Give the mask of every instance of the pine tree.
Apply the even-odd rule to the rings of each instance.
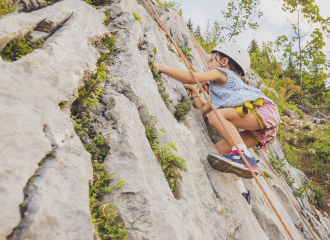
[[[194,33],[195,36],[201,36],[201,30],[199,25],[198,24]]]
[[[190,18],[187,23],[187,25],[192,32],[194,32],[194,28],[193,23],[191,20],[191,18]]]
[[[248,48],[248,51],[250,55],[253,53],[255,53],[259,51],[260,51],[259,48],[258,44],[255,39],[253,39]]]

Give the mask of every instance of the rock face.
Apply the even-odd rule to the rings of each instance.
[[[5,239],[10,235],[9,239],[93,239],[93,228],[89,208],[89,182],[92,178],[92,169],[89,155],[85,150],[79,138],[74,132],[70,116],[58,107],[61,102],[70,106],[78,94],[78,86],[84,84],[84,80],[89,73],[95,70],[95,65],[100,54],[92,45],[110,33],[102,23],[104,18],[94,9],[83,2],[76,0],[68,0],[31,13],[11,13],[0,20],[1,47],[5,45],[12,38],[35,28],[44,21],[54,21],[53,28],[57,27],[47,39],[41,48],[14,62],[7,62],[1,61],[0,66],[1,85],[0,89],[0,117],[1,121],[0,132],[1,137],[0,146],[2,150],[0,154],[1,163],[0,174],[0,210],[1,214],[0,239]],[[42,165],[37,166],[51,150],[54,156],[44,160]],[[57,23],[62,22],[57,16],[63,16],[67,21],[60,27]]]
[[[165,104],[160,95],[148,65],[149,58],[165,65],[185,69],[173,46],[142,3],[134,0],[112,0],[109,5],[96,10],[82,1],[66,0],[31,13],[13,13],[0,19],[0,46],[4,47],[9,41],[28,32],[40,31],[49,34],[41,48],[12,63],[0,61],[0,109],[1,113],[0,140],[1,153],[0,184],[1,193],[0,198],[0,239],[93,239],[93,227],[90,221],[88,186],[92,178],[90,157],[73,129],[70,119],[70,107],[78,94],[77,90],[82,87],[94,69],[103,47],[98,48],[100,39],[109,35],[110,31],[115,34],[117,44],[104,92],[97,107],[87,113],[92,121],[92,127],[104,134],[111,132],[111,139],[107,141],[110,150],[105,160],[107,171],[125,180],[124,187],[102,198],[103,203],[117,203],[120,217],[125,227],[129,229],[129,239],[202,239],[247,239],[290,239],[262,192],[254,180],[244,180],[247,187],[253,194],[250,208],[230,176],[212,169],[206,159],[207,153],[216,151],[213,142],[219,138],[205,122],[200,111],[193,108],[181,122],[172,117],[174,106],[183,99],[189,99],[183,86],[174,80],[164,76],[165,88],[173,102]],[[148,120],[150,116],[157,116],[156,128],[166,130],[159,139],[160,145],[175,142],[178,150],[176,154],[186,160],[187,172],[182,172],[176,190],[172,193],[146,137],[141,118]],[[287,195],[284,188],[261,156],[257,155],[261,169],[273,175],[273,179],[268,179],[275,192],[269,187],[264,179],[260,178],[261,182],[295,239],[313,239]],[[205,70],[183,19],[174,11],[162,8],[155,4],[158,13],[175,40],[181,45],[192,48],[190,61],[200,73]],[[330,221],[309,205],[307,198],[301,199],[294,197],[290,188],[283,179],[281,180],[318,239],[330,239]],[[306,181],[305,175],[285,162],[285,168],[290,171],[290,177]],[[278,141],[271,146],[271,153],[278,159],[285,159]],[[102,25],[105,11],[110,13],[111,19],[108,29]],[[132,12],[138,12],[142,18],[141,22],[135,20]],[[254,85],[258,86],[258,77],[249,77]],[[52,150],[53,156],[49,154],[47,160],[42,160]],[[155,57],[153,51],[156,46],[158,52]],[[65,105],[64,110],[59,107],[60,103]]]

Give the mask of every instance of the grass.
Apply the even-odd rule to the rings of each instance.
[[[9,6],[9,2],[8,2],[5,0],[0,0],[0,20],[2,16],[11,12],[13,12],[14,9],[13,8]]]
[[[151,117],[147,120],[140,119],[145,127],[145,134],[148,140],[151,147],[154,152],[158,162],[160,165],[164,173],[166,179],[172,192],[175,190],[176,186],[177,180],[181,175],[180,171],[186,171],[185,160],[182,158],[176,155],[171,151],[177,151],[176,144],[172,142],[168,143],[162,148],[159,147],[159,143],[158,139],[160,135],[156,133],[156,128],[154,127],[158,120],[157,120],[156,116],[149,116]],[[159,132],[166,133],[165,129],[159,129]]]
[[[17,60],[32,52],[36,49],[37,49],[42,45],[44,41],[40,40],[28,41],[25,36],[24,38],[19,38],[12,41],[7,44],[1,53],[1,56],[4,61],[12,62]]]
[[[141,22],[142,18],[139,14],[138,12],[132,12],[132,13],[134,17],[137,21]]]

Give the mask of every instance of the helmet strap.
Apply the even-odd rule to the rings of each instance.
[[[222,67],[223,67],[222,63],[219,62],[217,58],[218,54],[218,52],[216,52],[215,59],[220,65]]]

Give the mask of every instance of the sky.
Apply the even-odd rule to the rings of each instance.
[[[275,41],[278,36],[285,35],[289,37],[295,36],[291,26],[290,21],[294,21],[291,13],[285,12],[281,9],[283,0],[260,0],[260,4],[259,7],[263,14],[259,19],[257,17],[253,18],[258,22],[259,26],[256,31],[251,29],[247,30],[237,37],[235,38],[236,42],[247,49],[253,39],[255,38],[261,48],[262,42]],[[213,23],[215,20],[222,21],[224,20],[221,11],[227,11],[227,5],[229,0],[202,0],[204,1],[196,0],[179,0],[183,14],[183,16],[186,21],[190,18],[194,24],[195,28],[198,24],[201,28],[202,32],[204,32],[207,26],[207,22]],[[321,15],[324,17],[330,16],[330,0],[315,0],[315,3],[319,6]],[[330,39],[326,39],[326,45],[324,50],[329,60],[330,60]],[[310,28],[310,24],[302,23],[302,31],[308,32]],[[309,37],[305,37],[302,41],[307,41]],[[328,79],[328,85],[330,85],[330,79]]]
[[[257,20],[259,27],[257,30],[248,30],[246,31],[236,38],[236,42],[247,48],[254,37],[261,47],[262,41],[275,41],[279,35],[293,36],[294,34],[288,19],[292,21],[292,16],[290,13],[284,12],[281,8],[283,0],[261,0],[259,7],[263,13],[263,16],[259,18],[255,17],[254,20]],[[228,0],[181,0],[181,6],[184,19],[187,20],[191,18],[195,26],[200,25],[202,32],[206,29],[207,23],[209,20],[211,24],[216,20],[221,21],[223,20],[221,11],[226,11]],[[319,5],[321,14],[324,17],[330,16],[330,0],[315,0],[316,4]],[[330,60],[330,38],[326,42],[325,51],[329,52],[328,55]],[[303,30],[307,31],[311,28],[307,23],[303,25]]]

